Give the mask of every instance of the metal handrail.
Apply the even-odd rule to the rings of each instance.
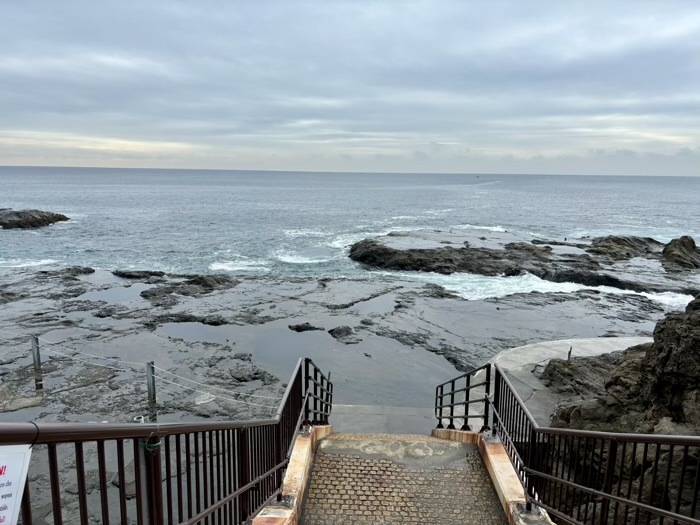
[[[448,420],[448,429],[455,429],[455,421],[462,421],[461,430],[470,430],[469,419],[484,419],[484,424],[481,430],[488,429],[490,384],[490,365],[488,364],[472,370],[457,377],[438,385],[435,390],[435,416],[438,420],[437,428],[443,428],[443,419]],[[484,403],[484,415],[469,415],[469,406],[477,403]],[[482,370],[486,370],[486,380],[471,385],[471,378]],[[471,399],[471,392],[474,388],[485,386],[485,396]],[[464,406],[464,414],[456,414],[454,409],[458,406]],[[464,392],[464,400],[456,400],[455,396]],[[463,380],[466,386],[457,388],[457,382]],[[449,402],[445,402],[444,398],[449,396]],[[450,390],[445,391],[448,385]],[[449,413],[444,414],[447,408]]]
[[[674,524],[700,525],[700,436],[681,436],[604,432],[545,427],[538,424],[501,367],[496,364],[487,364],[436,387],[436,415],[440,429],[443,419],[454,420],[441,414],[444,408],[464,405],[466,415],[472,402],[469,398],[469,378],[478,371],[494,369],[493,397],[486,396],[493,415],[484,410],[484,430],[490,426],[494,435],[500,437],[525,491],[528,507],[534,503],[564,522],[578,525],[658,523],[667,520]],[[465,400],[454,402],[454,393],[466,391]],[[455,389],[455,382],[466,378],[466,389]],[[451,396],[451,404],[441,402],[447,396]],[[453,388],[445,392],[448,385]]]
[[[0,444],[27,444],[46,446],[48,478],[50,493],[41,495],[52,503],[54,524],[63,525],[63,515],[75,512],[65,523],[87,523],[91,515],[102,515],[103,523],[116,522],[156,525],[166,523],[243,523],[265,503],[279,493],[284,469],[288,465],[294,440],[302,424],[327,424],[332,405],[333,383],[309,358],[299,359],[274,417],[258,420],[146,424],[104,423],[0,423]],[[95,445],[97,449],[99,504],[89,503],[86,495],[88,463],[95,459],[84,451]],[[28,478],[22,502],[22,523],[32,523],[32,492]],[[127,497],[126,489],[127,479],[126,463],[133,455],[135,498]],[[68,478],[58,460],[63,460],[68,443],[74,446]],[[78,490],[69,497],[61,489],[61,484],[74,483],[77,477]],[[108,460],[114,461],[115,454],[108,455],[107,449],[116,451],[116,468],[108,470]],[[116,490],[107,480],[115,469]],[[65,501],[71,498],[77,505],[76,509],[68,508]],[[35,450],[34,458],[45,455],[43,448]]]

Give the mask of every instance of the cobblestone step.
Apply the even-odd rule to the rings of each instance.
[[[483,524],[506,525],[507,521],[476,446],[448,441],[428,436],[375,434],[333,434],[320,442],[314,460],[309,489],[302,513],[300,525],[360,525],[420,523],[426,525],[448,525]]]

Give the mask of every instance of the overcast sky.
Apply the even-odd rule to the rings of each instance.
[[[455,1],[221,1],[18,1],[0,2],[0,165],[41,165],[355,171],[463,172],[700,175],[700,1]]]

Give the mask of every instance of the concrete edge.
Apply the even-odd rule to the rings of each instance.
[[[301,515],[302,506],[307,487],[315,450],[317,442],[331,434],[334,429],[330,424],[321,426],[314,426],[310,431],[299,433],[295,441],[282,485],[282,503],[273,502],[265,506],[252,520],[251,525],[297,525]]]
[[[474,444],[478,446],[483,461],[510,525],[541,524],[553,524],[545,511],[533,506],[532,512],[527,512],[525,507],[526,501],[525,493],[516,472],[504,447],[499,439],[475,432],[445,429],[433,429],[432,436],[446,440],[469,444]]]

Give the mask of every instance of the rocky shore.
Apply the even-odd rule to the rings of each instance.
[[[571,272],[602,277],[609,288],[585,289],[564,293],[520,293],[471,301],[441,287],[386,272],[367,279],[335,279],[248,277],[225,275],[175,275],[145,269],[99,270],[85,267],[4,269],[0,282],[0,339],[3,350],[0,377],[0,409],[4,420],[89,421],[131,421],[134,416],[148,414],[167,422],[194,417],[249,418],[270,415],[298,358],[306,355],[333,373],[337,403],[430,407],[435,384],[487,361],[503,350],[541,341],[579,337],[650,336],[655,324],[673,309],[652,297],[647,291],[679,293],[700,288],[697,271],[669,261],[671,252],[687,256],[692,264],[694,245],[683,239],[665,246],[650,239],[613,237],[589,242],[525,241],[508,232],[490,232],[489,238],[450,231],[420,231],[357,243],[349,253],[354,258],[365,252],[365,260],[382,267],[450,271],[470,269],[477,273],[533,271],[552,276]],[[152,359],[163,370],[155,415],[146,403],[144,365]],[[35,390],[28,333],[41,335],[44,358],[43,390]]]

